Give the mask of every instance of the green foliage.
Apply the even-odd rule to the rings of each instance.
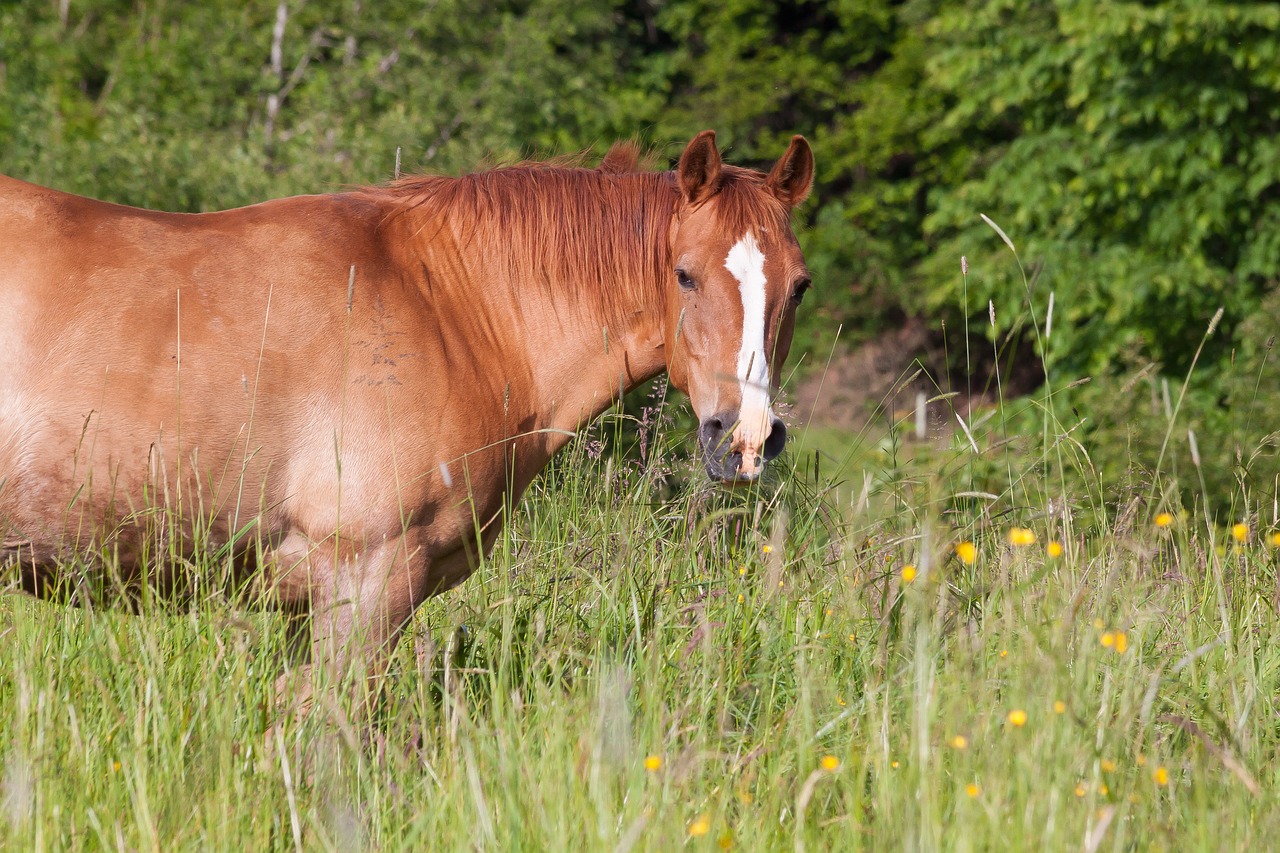
[[[1116,375],[1106,375],[1078,390],[1072,401],[1077,411],[1090,413],[1077,435],[1088,447],[1100,481],[1118,489],[1151,483],[1157,468],[1179,486],[1169,490],[1172,500],[1227,523],[1280,500],[1280,352],[1276,347],[1275,317],[1280,316],[1280,293],[1274,291],[1238,329],[1239,346],[1218,370],[1189,372],[1184,391],[1181,377],[1162,377],[1151,362],[1133,363]],[[1055,408],[1061,418],[1080,418],[1070,412],[1065,395]]]
[[[928,25],[937,46],[927,65],[930,83],[948,98],[937,134],[977,142],[963,179],[937,193],[924,227],[938,250],[920,268],[936,285],[925,290],[918,309],[952,311],[962,303],[956,261],[962,253],[978,260],[969,297],[982,309],[991,298],[999,309],[1016,311],[1027,299],[1021,279],[1009,264],[985,263],[987,247],[1000,246],[976,216],[986,212],[1018,241],[1020,253],[1042,270],[1031,298],[1043,318],[1050,291],[1055,293],[1056,358],[1067,368],[1104,376],[1131,349],[1158,361],[1175,375],[1187,369],[1202,329],[1219,306],[1225,306],[1224,330],[1204,359],[1209,373],[1220,371],[1240,322],[1258,310],[1262,292],[1274,283],[1280,255],[1274,224],[1280,216],[1280,174],[1275,171],[1280,98],[1280,8],[1273,4],[1096,2],[1085,0],[1028,3],[994,0],[957,8]]]
[[[571,151],[631,135],[663,102],[662,80],[646,68],[620,75],[641,51],[633,46],[639,25],[616,3],[466,3],[446,0],[424,7],[414,3],[288,3],[281,38],[274,38],[277,3],[76,3],[62,22],[55,4],[22,4],[0,7],[0,56],[4,57],[0,111],[0,169],[17,176],[121,202],[178,210],[205,210],[391,177],[398,146],[406,169],[460,171],[484,162]]]

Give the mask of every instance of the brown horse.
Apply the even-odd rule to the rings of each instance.
[[[750,482],[785,445],[785,428],[771,411],[772,385],[788,352],[796,307],[809,281],[789,216],[811,187],[814,157],[798,135],[769,174],[723,165],[710,130],[690,141],[673,173],[638,172],[634,148],[616,146],[597,170],[534,163],[457,177],[419,177],[340,194],[288,198],[223,212],[184,216],[116,206],[0,177],[0,557],[33,595],[82,595],[86,577],[170,588],[197,547],[225,554],[235,582],[253,581],[280,606],[310,615],[311,660],[332,672],[360,662],[370,679],[381,674],[399,632],[420,602],[462,581],[496,537],[504,503],[518,497],[569,436],[638,384],[664,371],[693,401],[708,475],[726,483]]]

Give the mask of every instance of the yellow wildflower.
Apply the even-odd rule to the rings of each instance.
[[[1163,787],[1168,785],[1169,781],[1169,775],[1167,770],[1163,765],[1156,768],[1153,774],[1153,779],[1157,785]]]
[[[1046,547],[1046,553],[1051,558],[1058,558],[1064,553],[1064,549],[1060,542],[1054,541],[1050,541]]]
[[[1116,771],[1117,767],[1114,761],[1107,759],[1102,759],[1100,763],[1100,767],[1103,772],[1112,773]]]
[[[1031,529],[1020,527],[1012,527],[1008,533],[1008,540],[1010,544],[1016,547],[1023,547],[1033,545],[1036,541],[1036,535]]]
[[[731,833],[727,830],[719,836],[717,840],[717,845],[723,850],[730,850],[733,845],[733,839]]]
[[[846,702],[843,697],[838,696],[836,700],[838,705],[841,707],[845,707],[847,703]]]
[[[1085,797],[1087,793],[1087,789],[1083,783],[1078,783],[1075,787],[1074,792],[1076,797],[1081,798]]]
[[[976,561],[977,553],[976,546],[971,542],[965,541],[958,543],[955,547],[955,553],[962,562],[968,565]]]
[[[1243,543],[1247,541],[1249,536],[1249,528],[1247,524],[1243,523],[1237,523],[1232,526],[1231,531],[1232,537],[1238,542]]]
[[[895,760],[893,761],[892,761],[890,765],[892,769],[898,769],[900,765],[899,761]]]
[[[1008,656],[1008,652],[1009,651],[1001,649],[998,656],[1002,659],[1007,657]]]
[[[979,785],[975,783],[969,783],[965,789],[966,794],[971,798],[976,798],[981,794],[981,789]]]
[[[1174,522],[1174,516],[1170,513],[1166,512],[1162,512],[1157,514],[1154,520],[1154,524],[1159,528],[1169,528]]]
[[[840,767],[840,761],[835,755],[825,755],[821,758],[820,763],[823,769],[829,772],[834,772]]]
[[[1116,641],[1116,637],[1114,633],[1110,631],[1108,631],[1101,634],[1099,640],[1102,646],[1106,648],[1114,648]]]
[[[901,574],[903,583],[910,583],[917,577],[917,570],[914,565],[908,564],[903,567]]]
[[[663,761],[662,757],[655,754],[650,754],[644,760],[644,767],[647,771],[654,772],[658,770],[662,767]]]
[[[968,742],[966,737],[962,735],[955,735],[950,741],[950,745],[957,750],[963,750],[967,748]]]
[[[1128,645],[1127,634],[1123,631],[1117,631],[1115,634],[1115,651],[1120,654],[1124,654],[1126,652]]]
[[[1268,539],[1269,544],[1273,547],[1280,548],[1280,530],[1270,532]]]
[[[708,816],[704,814],[697,817],[689,824],[687,830],[690,837],[700,837],[705,835],[709,832],[710,826],[710,822]]]
[[[1028,720],[1028,715],[1026,711],[1022,709],[1014,709],[1009,712],[1007,716],[1008,722],[1015,727],[1024,727]]]
[[[1053,709],[1056,714],[1061,714],[1065,713],[1066,709],[1066,703],[1061,700],[1056,700],[1053,704]]]
[[[761,547],[762,553],[766,555],[772,553],[773,549],[772,545],[767,544]]]

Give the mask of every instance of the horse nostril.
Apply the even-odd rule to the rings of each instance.
[[[699,432],[702,440],[705,445],[713,448],[719,445],[725,437],[725,429],[723,420],[719,417],[711,417],[706,419],[701,423]]]
[[[786,428],[780,419],[774,418],[771,425],[771,430],[763,445],[764,460],[768,462],[777,457],[785,447],[786,439]]]

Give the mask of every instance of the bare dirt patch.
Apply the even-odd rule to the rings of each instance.
[[[892,414],[896,419],[912,415],[922,394],[926,401],[954,391],[955,396],[927,403],[927,422],[931,433],[947,428],[955,411],[966,412],[995,404],[997,397],[993,357],[976,357],[971,373],[948,367],[946,342],[941,331],[930,329],[923,319],[913,317],[869,342],[836,354],[826,368],[813,371],[793,389],[794,413],[799,422],[858,431],[873,418]],[[1029,352],[1020,351],[1003,363],[1005,398],[1033,391],[1043,379],[1038,360]]]

